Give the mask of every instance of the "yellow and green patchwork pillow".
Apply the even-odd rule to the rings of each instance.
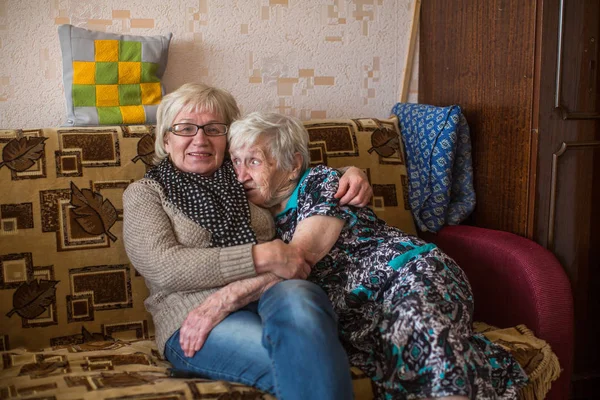
[[[163,36],[144,36],[124,35],[93,31],[68,25],[61,25],[58,29],[63,61],[63,78],[67,107],[67,126],[127,125],[134,124],[156,124],[156,109],[162,98],[164,91],[161,79],[166,69],[171,33]]]

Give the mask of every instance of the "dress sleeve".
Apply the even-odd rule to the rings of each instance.
[[[297,209],[298,215],[298,222],[303,219],[316,215],[329,216],[344,220],[344,230],[351,227],[357,222],[357,216],[352,206],[339,206],[339,200],[334,197],[338,189],[341,175],[337,170],[324,166],[318,166],[313,169],[300,184]]]
[[[231,282],[250,277],[256,276],[252,255],[252,244],[248,244],[223,248],[208,248],[210,234],[192,221],[183,217],[173,222],[164,209],[159,191],[150,185],[137,182],[129,185],[123,196],[124,217],[123,224],[124,245],[129,259],[138,272],[151,283],[168,292],[190,291],[223,286]],[[182,244],[182,235],[198,245],[192,246]],[[177,233],[173,223],[178,223]]]

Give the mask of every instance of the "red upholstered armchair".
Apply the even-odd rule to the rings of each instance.
[[[457,226],[446,226],[434,235],[423,235],[425,239],[434,242],[448,254],[453,257],[468,275],[475,297],[475,320],[501,327],[507,327],[524,324],[534,332],[536,336],[548,342],[559,359],[562,370],[560,378],[552,384],[552,389],[545,398],[555,400],[568,398],[572,367],[573,331],[573,309],[570,283],[561,265],[552,253],[531,240],[507,232],[462,225]]]

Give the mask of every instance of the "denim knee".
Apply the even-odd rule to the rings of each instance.
[[[259,312],[263,318],[268,317],[274,318],[278,320],[284,319],[288,319],[293,321],[295,325],[302,327],[313,327],[328,322],[337,323],[337,317],[329,300],[325,292],[317,285],[311,282],[303,280],[286,280],[275,285],[264,293],[259,303]]]
[[[352,386],[346,354],[338,338],[336,315],[326,294],[318,285],[302,280],[287,280],[277,284],[264,293],[259,302],[258,311],[263,323],[263,334],[262,343],[273,361],[273,374],[278,398],[291,399],[352,399]],[[304,382],[311,382],[310,388]]]

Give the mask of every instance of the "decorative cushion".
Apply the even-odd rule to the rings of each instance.
[[[403,144],[400,136],[397,117],[386,119],[364,118],[356,119],[322,120],[311,120],[303,122],[309,133],[309,147],[312,164],[324,164],[336,168],[346,166],[353,166],[363,169],[367,175],[374,191],[374,196],[370,205],[377,215],[391,225],[411,234],[416,234],[415,226],[408,201],[408,179]]]
[[[92,31],[70,25],[60,25],[58,29],[63,61],[63,78],[67,108],[67,126],[86,126],[132,124],[156,124],[156,109],[164,94],[164,90],[161,80],[167,66],[168,52],[172,33],[162,36],[134,36]]]

